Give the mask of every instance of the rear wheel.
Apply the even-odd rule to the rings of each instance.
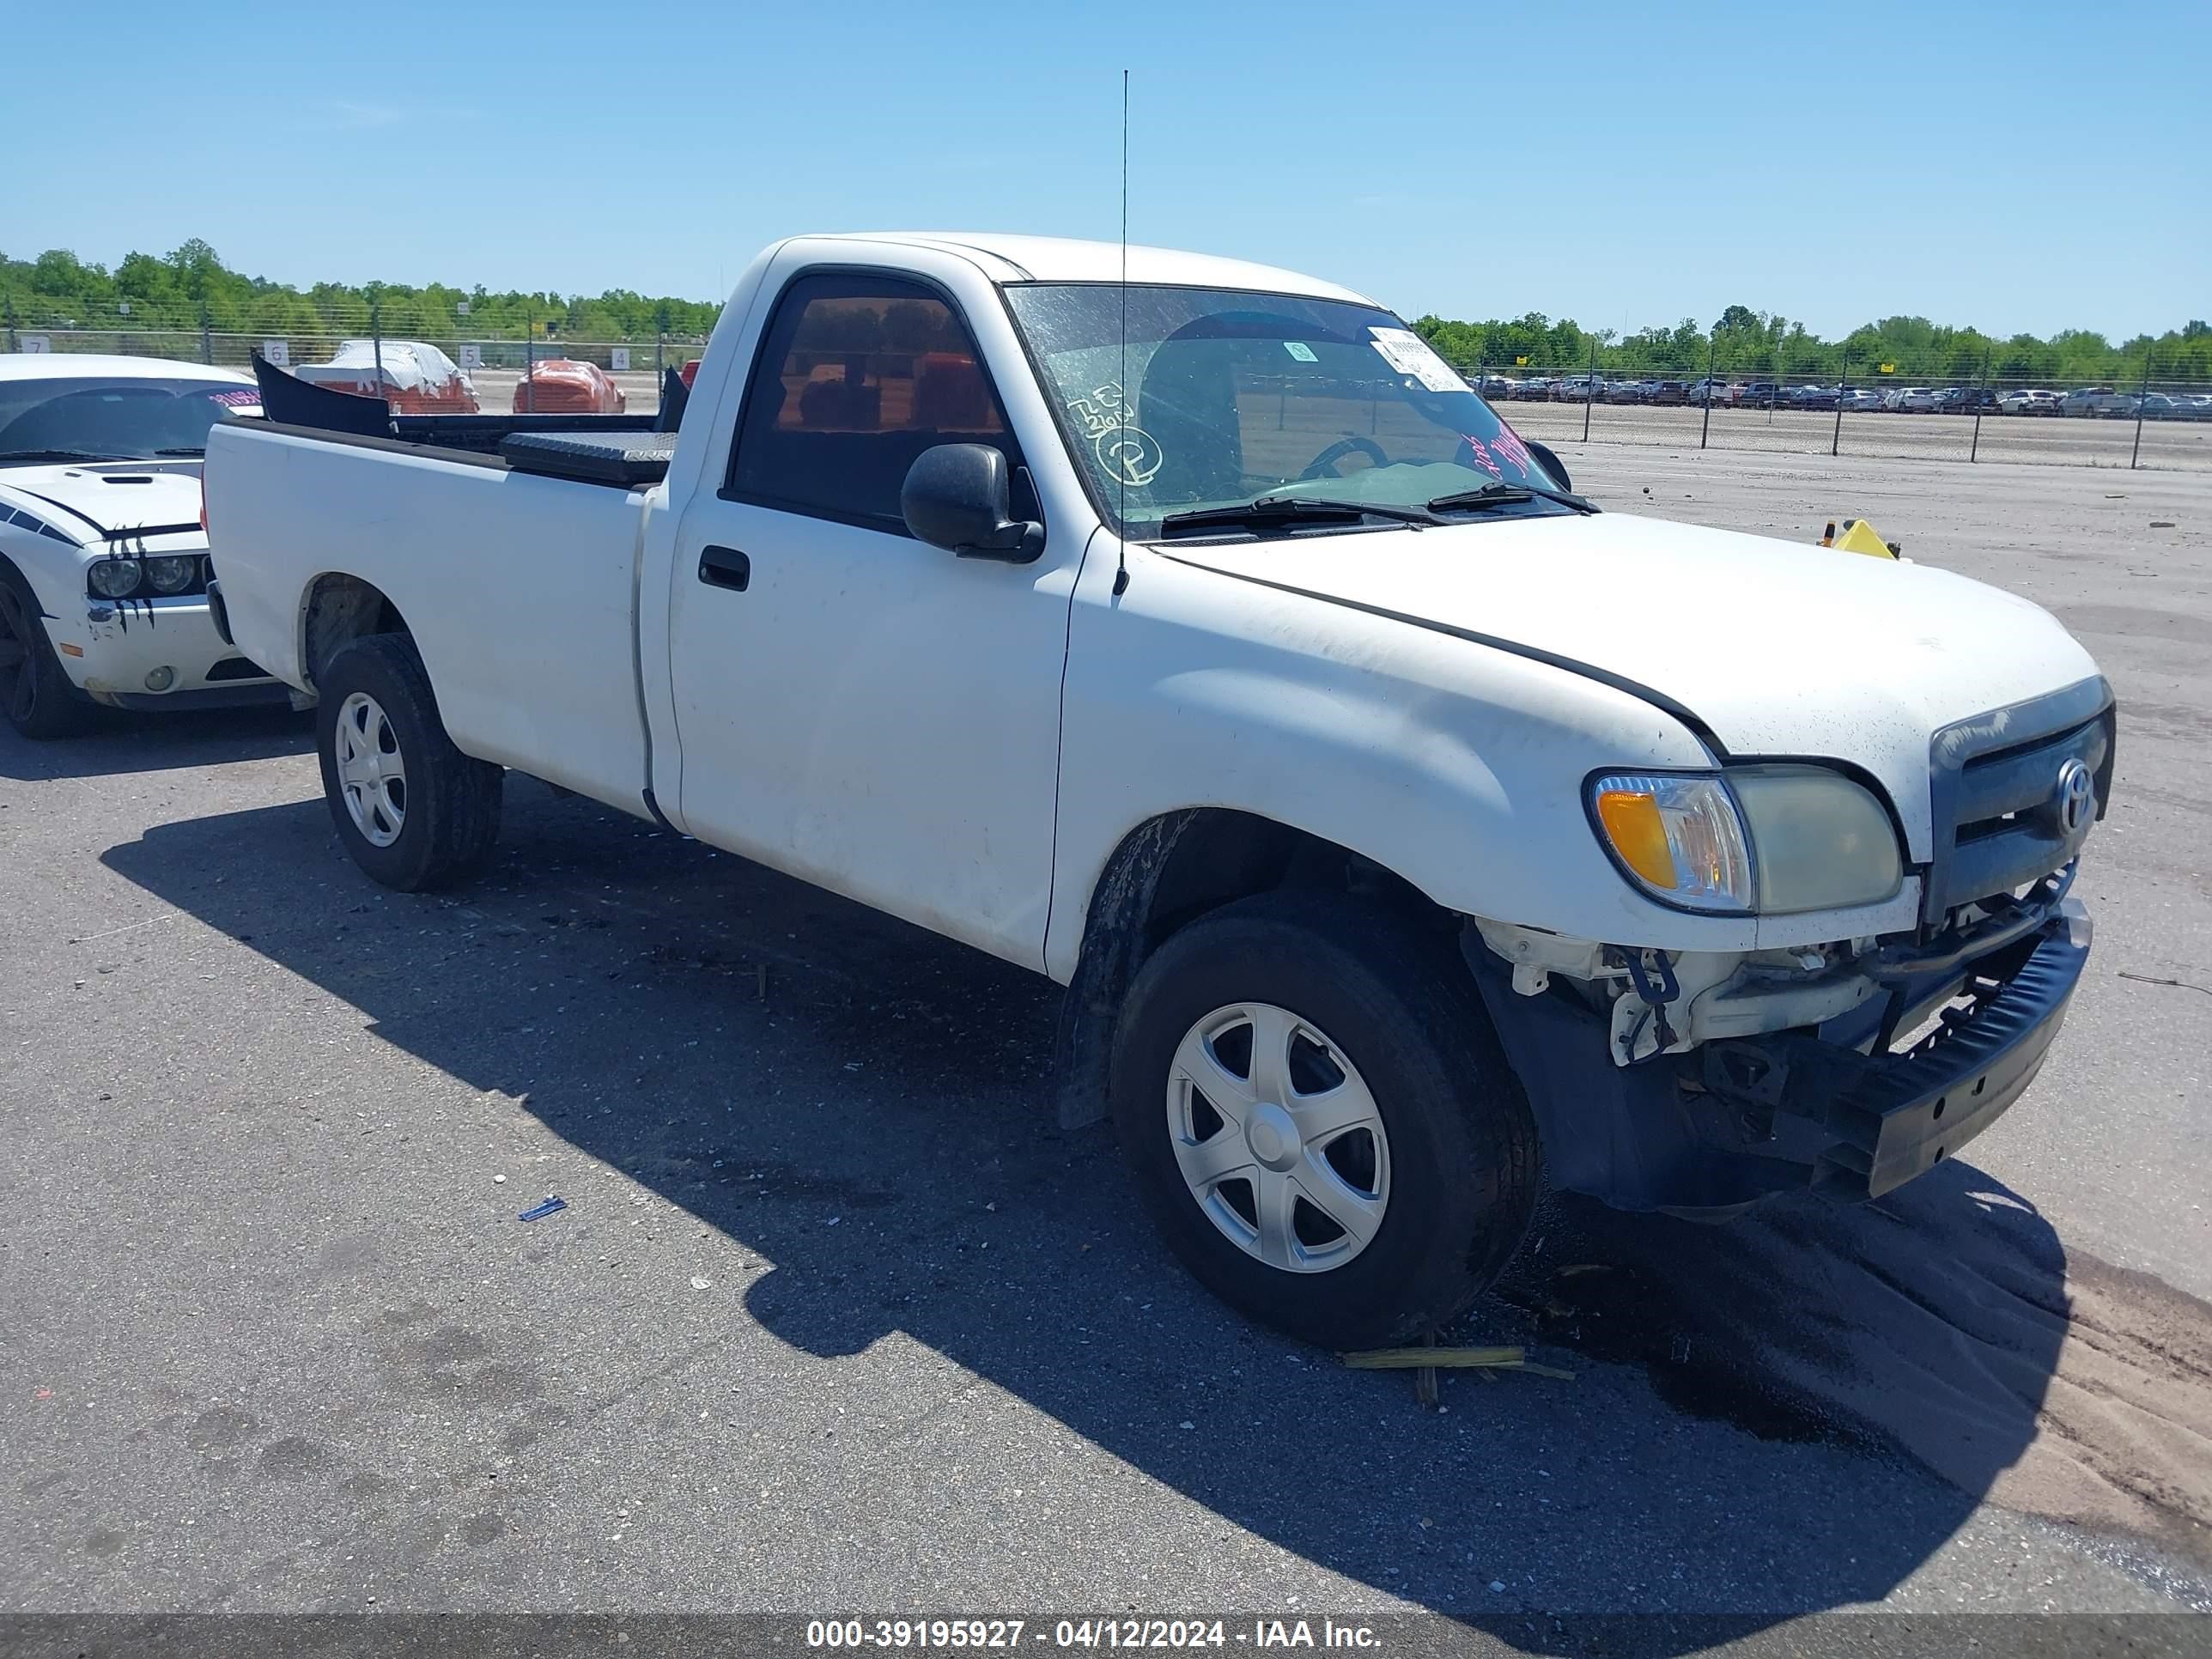
[[[1328,895],[1275,894],[1241,902],[1199,920],[1163,944],[1138,975],[1118,1027],[1112,1087],[1116,1129],[1148,1208],[1169,1244],[1207,1288],[1246,1315],[1317,1345],[1352,1350],[1407,1339],[1454,1318],[1498,1275],[1521,1239],[1537,1193],[1538,1162],[1534,1125],[1463,969],[1448,945],[1388,914]]]
[[[503,769],[463,755],[447,735],[419,653],[406,635],[386,634],[359,638],[337,652],[319,677],[318,746],[325,793],[338,836],[355,860],[378,882],[405,891],[440,886],[472,872],[486,861],[496,840],[503,788]]]
[[[86,728],[91,712],[70,684],[40,619],[40,608],[34,596],[12,571],[0,570],[0,705],[15,732],[28,739],[45,740],[73,735]]]

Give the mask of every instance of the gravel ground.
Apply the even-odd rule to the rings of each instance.
[[[2053,1434],[2046,1394],[2067,1371],[2069,1287],[2136,1273],[2185,1321],[2212,1291],[2204,1077],[2212,1031],[2212,890],[2198,827],[2212,805],[2212,489],[2200,476],[1589,447],[1567,462],[1608,506],[1803,538],[1826,519],[1864,514],[1914,556],[2001,581],[2057,610],[2098,653],[2124,698],[2118,801],[2081,886],[2099,919],[2098,953],[2055,1056],[2025,1102],[1899,1206],[1703,1237],[1558,1206],[1468,1337],[1520,1341],[1576,1378],[1447,1376],[1441,1415],[1416,1408],[1405,1377],[1355,1372],[1243,1325],[1191,1286],[1149,1237],[1104,1135],[1054,1130],[1044,1073],[1054,994],[1044,982],[732,859],[515,779],[497,868],[461,894],[404,897],[373,887],[335,843],[301,719],[277,713],[124,721],[62,746],[0,740],[0,1072],[13,1152],[0,1175],[0,1611],[278,1610],[1338,1612],[1741,1613],[1753,1629],[1823,1610],[2076,1612],[2212,1608],[2203,1528],[2170,1494],[2118,1530],[2061,1524],[2045,1486],[2008,1487]],[[1712,1354],[1695,1308],[1802,1279],[1830,1375],[1882,1335],[1881,1301],[1940,1308],[1959,1283],[1943,1230],[1981,1225],[2012,1297],[2058,1313],[1997,1367],[1972,1333],[1931,1359],[1930,1395],[2012,1402],[1960,1419],[1969,1450],[1942,1457],[1749,1335]],[[1672,1297],[1560,1303],[1557,1269],[1585,1246],[1626,1283],[1662,1282]],[[1874,1237],[1899,1221],[1926,1229],[1925,1263]],[[1777,619],[1807,633],[1806,672],[1838,647],[1814,618]],[[531,1224],[515,1216],[550,1192],[568,1207]],[[1505,1639],[1548,1647],[1540,1622]]]

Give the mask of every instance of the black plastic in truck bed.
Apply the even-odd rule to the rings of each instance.
[[[498,453],[514,470],[609,486],[629,488],[657,483],[664,478],[675,451],[676,434],[648,432],[534,432],[512,434],[500,442]]]
[[[551,414],[489,415],[412,415],[392,413],[386,400],[344,393],[303,381],[256,356],[254,365],[264,418],[277,429],[339,443],[396,450],[436,453],[441,459],[625,489],[661,481],[672,458],[677,434],[655,430],[655,416]]]

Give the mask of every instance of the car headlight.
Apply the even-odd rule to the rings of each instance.
[[[1896,895],[1904,877],[1901,854],[1888,813],[1874,793],[1840,773],[1817,765],[1775,765],[1730,769],[1725,775],[1604,775],[1589,784],[1592,818],[1619,866],[1641,889],[1672,906],[1712,912],[1789,914],[1876,903]]]
[[[1838,772],[1820,766],[1778,766],[1732,769],[1726,775],[1750,831],[1758,879],[1759,910],[1773,915],[1844,908],[1887,900],[1899,892],[1903,878],[1902,856],[1889,813],[1874,793]]]
[[[142,577],[142,564],[137,558],[118,558],[102,559],[90,567],[88,578],[90,589],[95,595],[112,599],[129,597],[138,586]]]
[[[192,555],[169,555],[149,557],[143,562],[147,582],[157,594],[174,594],[191,586],[198,574],[198,557]]]

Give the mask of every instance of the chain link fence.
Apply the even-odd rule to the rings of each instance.
[[[1952,351],[1925,360],[1857,364],[1792,372],[1785,350],[1764,371],[1639,372],[1611,365],[1605,355],[1579,364],[1457,362],[1454,365],[1526,435],[1553,445],[1586,441],[1799,454],[1855,454],[1957,461],[2212,470],[2212,374],[2203,356],[2144,351],[2126,374],[2090,381],[2000,376]],[[627,338],[570,339],[531,318],[509,329],[471,330],[465,315],[440,328],[393,329],[375,304],[336,295],[312,297],[319,328],[222,331],[177,315],[114,313],[94,317],[4,317],[6,349],[153,356],[246,369],[256,351],[291,367],[326,362],[349,341],[418,340],[435,346],[465,369],[485,411],[522,407],[526,365],[559,357],[591,362],[605,371],[634,414],[657,410],[662,373],[700,356],[707,337],[661,331]],[[400,318],[418,325],[430,320],[410,306]]]
[[[464,316],[440,328],[407,331],[389,326],[376,306],[338,299],[317,303],[317,329],[219,330],[143,307],[93,316],[27,318],[10,308],[0,319],[0,342],[9,352],[115,355],[157,358],[248,370],[255,353],[288,368],[327,363],[349,343],[368,342],[374,354],[386,343],[417,342],[434,346],[464,369],[483,410],[500,413],[514,406],[528,365],[559,359],[591,362],[605,372],[624,395],[629,413],[657,410],[663,369],[680,368],[703,354],[706,336],[661,331],[629,337],[576,340],[528,319],[519,327],[471,330]]]
[[[2154,349],[2139,355],[2130,374],[2091,380],[1997,376],[1981,365],[1962,374],[1956,354],[1932,362],[1895,361],[1792,376],[1786,365],[1763,374],[1647,374],[1585,363],[1557,367],[1476,362],[1455,365],[1524,435],[1548,442],[1613,442],[1668,447],[2130,468],[2212,469],[2212,373],[2175,352],[2164,362]]]

